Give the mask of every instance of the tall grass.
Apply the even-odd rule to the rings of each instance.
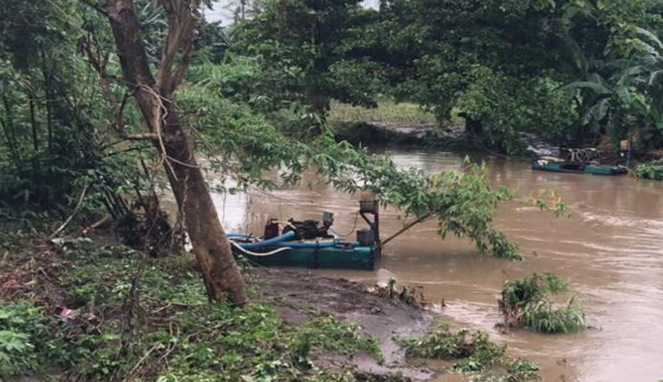
[[[522,312],[521,321],[525,327],[537,332],[549,334],[578,332],[586,328],[585,313],[573,297],[565,306],[559,307],[550,301],[540,301],[536,303],[526,305]]]
[[[329,116],[331,120],[342,122],[377,122],[388,123],[411,124],[438,124],[434,114],[418,105],[413,103],[407,102],[397,103],[392,100],[387,99],[379,100],[377,108],[367,108],[355,106],[334,101],[332,102]]]
[[[554,297],[560,294],[568,292],[568,283],[557,275],[546,273],[542,275],[536,273],[531,276],[518,280],[509,280],[505,281],[499,305],[500,311],[505,315],[505,325],[510,326],[520,326],[537,332],[549,334],[577,332],[586,328],[585,312],[574,297],[568,300],[563,306],[555,301]]]

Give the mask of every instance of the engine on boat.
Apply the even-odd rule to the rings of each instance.
[[[328,234],[333,222],[333,214],[329,212],[324,212],[323,215],[322,226],[318,220],[309,219],[302,221],[298,221],[290,217],[281,233],[278,219],[270,219],[265,226],[264,235],[264,239],[270,239],[289,232],[294,232],[295,236],[292,240],[313,240],[319,238],[333,238],[333,235]]]

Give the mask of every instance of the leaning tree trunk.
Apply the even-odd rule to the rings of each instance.
[[[173,94],[184,74],[190,50],[194,19],[191,13],[192,0],[160,0],[169,15],[169,36],[157,82],[150,70],[145,49],[140,36],[140,26],[131,0],[108,0],[106,10],[113,33],[126,84],[131,89],[150,130],[151,134],[142,134],[140,138],[125,136],[129,139],[151,139],[162,157],[167,175],[172,188],[206,286],[209,298],[214,301],[220,301],[229,296],[236,305],[243,305],[246,301],[245,285],[233,256],[224,230],[221,224],[201,170],[195,158],[192,147],[187,138],[173,101]],[[171,70],[177,50],[183,54],[176,72]]]

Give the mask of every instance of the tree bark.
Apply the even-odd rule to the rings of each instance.
[[[167,79],[165,89],[159,87],[149,67],[146,52],[140,36],[140,25],[134,9],[132,0],[108,0],[106,9],[119,55],[125,82],[134,91],[134,96],[151,131],[160,137],[153,143],[162,156],[166,172],[174,193],[199,266],[211,301],[221,301],[228,297],[237,305],[244,305],[247,299],[244,282],[235,261],[223,227],[220,222],[202,172],[195,158],[192,147],[186,135],[173,102],[173,81]]]

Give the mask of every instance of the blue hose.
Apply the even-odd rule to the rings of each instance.
[[[282,242],[292,238],[296,236],[296,234],[293,230],[289,232],[284,234],[273,238],[256,243],[236,243],[241,247],[248,250],[257,249],[275,245]],[[289,246],[291,245],[286,245]]]

